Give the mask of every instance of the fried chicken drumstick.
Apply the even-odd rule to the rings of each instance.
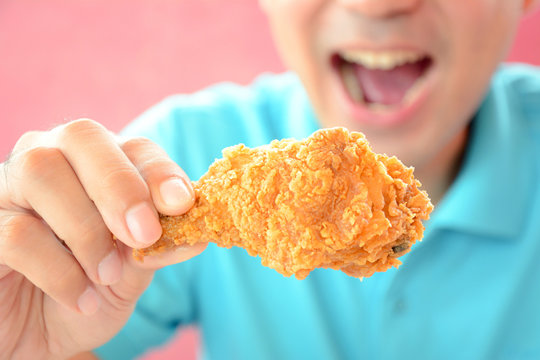
[[[151,247],[134,251],[137,258],[160,253],[180,245],[211,241],[222,247],[240,246],[253,256],[259,255],[263,264],[286,276],[294,275],[299,279],[304,279],[310,271],[318,267],[335,269],[356,277],[367,277],[378,271],[384,271],[401,263],[397,258],[410,250],[411,245],[422,237],[424,228],[421,221],[427,219],[433,208],[426,193],[418,189],[420,183],[413,178],[413,170],[404,166],[397,158],[374,154],[363,134],[350,132],[343,128],[318,130],[303,141],[288,140],[274,141],[268,145],[251,149],[241,144],[223,150],[223,159],[216,160],[205,175],[193,184],[196,195],[195,205],[188,213],[175,217],[161,216],[163,237]]]

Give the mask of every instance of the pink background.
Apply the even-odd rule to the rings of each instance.
[[[272,46],[265,18],[257,6],[257,0],[52,0],[44,2],[28,0],[0,0],[0,161],[7,155],[19,136],[28,130],[47,129],[66,120],[89,116],[116,131],[147,108],[169,94],[194,91],[217,81],[229,80],[247,84],[256,74],[265,71],[281,71],[283,68]],[[538,11],[524,20],[509,59],[540,65],[540,12]],[[191,328],[183,331],[165,348],[148,355],[145,359],[192,359],[196,358],[197,331]]]

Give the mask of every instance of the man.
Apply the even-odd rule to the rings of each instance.
[[[540,289],[534,279],[539,274],[540,230],[534,219],[540,216],[537,177],[540,127],[538,123],[540,79],[537,69],[497,69],[509,46],[521,15],[533,6],[533,1],[497,0],[468,1],[424,0],[261,0],[261,4],[268,15],[279,50],[288,67],[298,75],[264,76],[248,89],[223,84],[191,96],[172,97],[149,111],[126,129],[125,135],[143,135],[152,140],[117,138],[92,120],[74,121],[45,133],[31,132],[20,138],[10,159],[2,165],[3,179],[0,183],[0,333],[0,347],[9,358],[68,357],[109,342],[97,351],[102,356],[129,358],[166,339],[177,326],[188,323],[200,324],[206,358],[263,359],[412,358],[537,358],[540,354],[535,335],[540,331],[540,317],[536,310]],[[319,269],[302,282],[282,277],[238,249],[225,250],[211,246],[193,260],[157,271],[153,283],[133,309],[158,268],[182,261],[201,253],[206,246],[180,249],[138,264],[130,256],[131,248],[147,247],[161,236],[156,212],[174,215],[186,212],[193,203],[193,192],[180,164],[193,179],[201,175],[223,147],[241,142],[253,147],[283,137],[305,137],[319,127],[339,126],[364,132],[376,151],[393,154],[412,167],[437,207],[423,240],[405,259],[402,267],[360,282],[335,271]],[[115,248],[110,232],[119,239]]]

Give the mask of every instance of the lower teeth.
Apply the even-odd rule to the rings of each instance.
[[[419,92],[421,88],[421,84],[422,84],[425,77],[422,74],[422,76],[418,78],[414,84],[408,89],[403,99],[403,103],[406,104],[410,104]]]
[[[355,102],[363,104],[364,102],[363,93],[361,88],[358,83],[353,67],[346,64],[341,65],[341,73],[346,89],[352,98]]]

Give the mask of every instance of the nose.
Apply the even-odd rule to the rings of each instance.
[[[423,0],[338,0],[338,2],[348,9],[368,17],[389,17],[396,16],[408,13],[418,8]]]

